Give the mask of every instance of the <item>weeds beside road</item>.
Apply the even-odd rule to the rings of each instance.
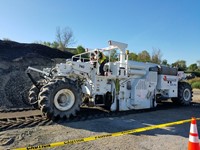
[[[190,83],[193,89],[200,89],[200,77],[196,77],[187,81],[189,82],[187,83]]]

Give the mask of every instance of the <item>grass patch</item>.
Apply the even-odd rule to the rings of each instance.
[[[196,82],[200,82],[200,77],[198,77],[188,80],[188,83],[192,84]]]
[[[194,78],[186,81],[190,84],[191,84],[192,88],[200,89],[200,77],[198,77]]]
[[[192,86],[191,84],[192,88],[200,89],[200,82],[194,82],[193,84],[192,82]]]

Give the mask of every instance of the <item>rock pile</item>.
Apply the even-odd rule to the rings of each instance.
[[[2,109],[7,108],[26,107],[30,107],[27,103],[27,94],[29,89],[32,84],[30,80],[25,72],[28,66],[34,67],[40,69],[41,69],[45,67],[51,67],[55,65],[56,63],[65,62],[65,59],[70,58],[71,58],[72,54],[68,52],[63,52],[57,49],[53,49],[49,47],[43,45],[37,44],[31,44],[19,43],[11,41],[1,41],[0,39],[0,108]]]

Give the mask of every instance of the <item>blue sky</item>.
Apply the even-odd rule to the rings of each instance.
[[[167,59],[170,64],[178,60],[186,60],[188,66],[200,59],[200,0],[0,0],[0,39],[5,38],[20,42],[31,43],[37,41],[48,41],[53,42],[55,39],[56,27],[69,27],[73,30],[75,38],[77,42],[74,46],[81,45],[88,48],[96,48],[107,47],[107,40],[115,40],[129,44],[128,49],[133,52],[138,53],[146,49],[151,55],[154,48],[162,50],[162,59]]]

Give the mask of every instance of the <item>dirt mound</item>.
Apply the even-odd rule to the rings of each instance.
[[[37,44],[33,44],[19,43],[11,41],[1,41],[0,39],[0,84],[1,82],[0,89],[0,108],[24,107],[28,107],[30,105],[26,104],[27,100],[27,93],[29,89],[32,84],[25,72],[28,66],[31,66],[36,68],[41,69],[45,67],[51,67],[55,65],[56,63],[65,62],[65,59],[73,57],[72,56],[72,54],[68,52],[63,52],[57,49],[53,49],[43,45]]]
[[[2,58],[8,60],[13,60],[17,58],[26,57],[30,57],[39,55],[44,57],[51,58],[68,58],[72,56],[72,54],[68,52],[63,52],[57,49],[53,49],[49,47],[43,45],[37,44],[33,44],[19,43],[12,41],[1,41],[0,39],[0,58]]]

